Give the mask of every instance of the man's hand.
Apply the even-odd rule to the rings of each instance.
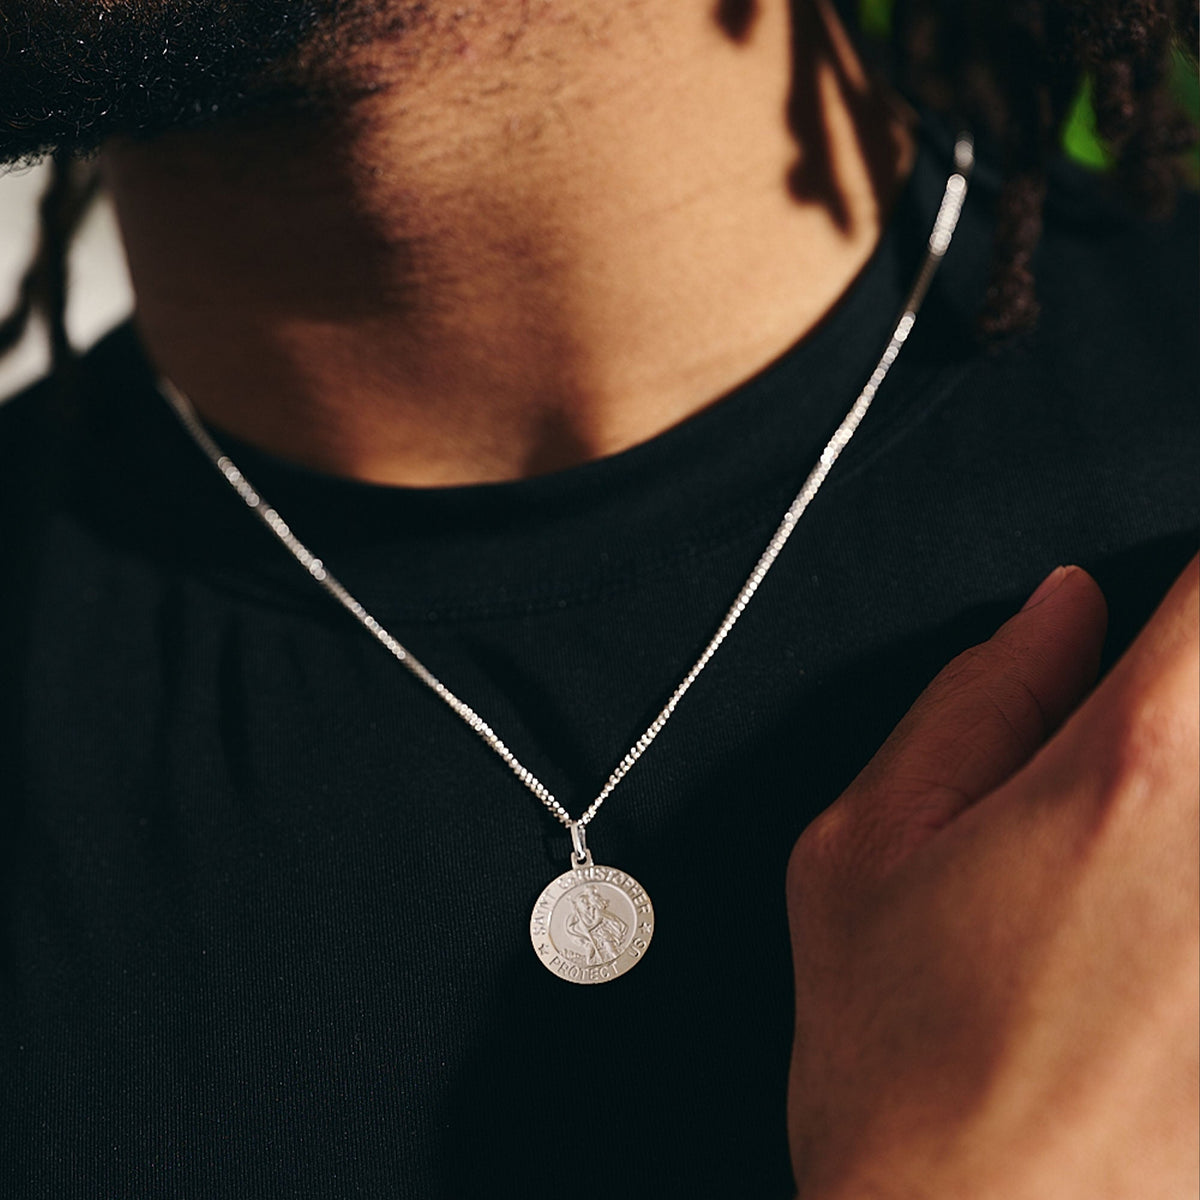
[[[850,789],[800,838],[789,865],[788,897],[796,975],[797,1023],[789,1090],[789,1131],[800,1200],[1194,1200],[1200,1187],[1197,1139],[1200,1056],[1200,875],[1197,844],[1198,706],[1197,568],[1194,561],[1117,667],[1081,705],[1095,674],[1106,617],[1097,585],[1079,569],[1059,570],[990,641],[961,655],[937,677]]]

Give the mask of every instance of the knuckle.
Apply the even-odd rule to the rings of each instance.
[[[966,684],[971,684],[990,673],[992,666],[992,657],[985,642],[971,646],[957,654],[939,673],[935,681],[939,685],[956,688]]]
[[[792,901],[810,894],[827,882],[836,873],[843,822],[837,808],[831,808],[824,811],[809,824],[794,845],[788,860],[786,876],[787,894]]]
[[[1151,798],[1169,795],[1195,800],[1200,790],[1197,785],[1200,734],[1190,705],[1177,703],[1177,698],[1157,687],[1139,687],[1126,693],[1116,707],[1102,743],[1101,752],[1107,786],[1106,793],[1110,803],[1138,804]]]
[[[1042,743],[1050,727],[1050,722],[1038,696],[1025,679],[1018,675],[1012,675],[981,689],[981,700],[988,710],[980,723],[985,723],[992,737],[1007,743],[1010,754],[1025,758]]]
[[[1039,745],[1049,730],[1051,723],[1038,693],[1029,680],[1029,663],[1026,658],[1006,655],[996,645],[984,644],[971,647],[959,654],[939,675],[937,685],[944,696],[957,699],[962,718],[970,721],[976,728],[964,732],[966,736],[985,731],[989,736],[1010,742],[1013,752],[1026,755]]]

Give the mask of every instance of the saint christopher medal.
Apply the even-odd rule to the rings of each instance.
[[[654,931],[654,912],[648,895],[638,882],[620,869],[594,864],[581,826],[572,822],[572,869],[552,881],[542,892],[534,906],[529,928],[533,948],[543,965],[560,979],[581,984],[604,983],[626,973],[643,958]]]

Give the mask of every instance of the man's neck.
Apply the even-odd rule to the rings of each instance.
[[[176,134],[149,144],[112,144],[104,156],[129,251],[142,336],[156,365],[190,396],[205,419],[248,442],[318,470],[383,483],[438,485],[522,478],[613,453],[660,433],[743,381],[817,323],[857,274],[878,239],[883,214],[911,160],[911,137],[865,81],[835,22],[801,0],[790,15],[788,0],[714,6],[709,0],[647,0],[603,6],[492,0],[481,15],[420,31],[420,44],[381,40],[356,49],[344,69],[386,83],[357,97],[337,119]]]

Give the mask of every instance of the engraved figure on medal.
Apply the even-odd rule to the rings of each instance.
[[[588,965],[601,965],[616,959],[627,943],[626,933],[629,927],[627,923],[609,912],[610,898],[602,893],[599,887],[593,884],[574,888],[567,896],[574,910],[565,920],[565,927],[569,937],[586,950]]]
[[[573,869],[559,876],[540,894],[531,915],[530,934],[534,950],[545,967],[563,980],[584,984],[608,982],[627,972],[644,956],[654,929],[653,907],[643,887],[628,874],[615,868],[593,864],[590,853],[583,858],[572,855]]]

